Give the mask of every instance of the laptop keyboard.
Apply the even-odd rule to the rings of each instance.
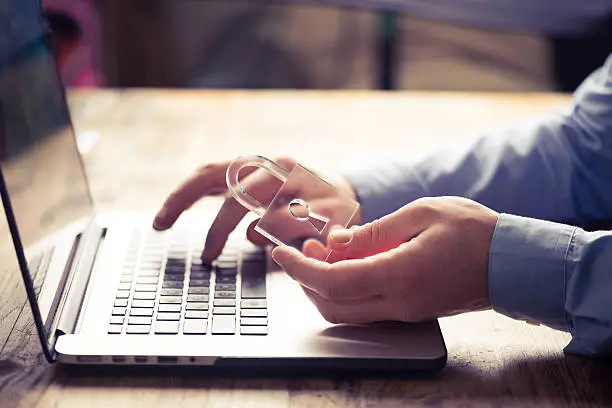
[[[187,233],[175,233],[136,232],[131,239],[118,285],[108,329],[108,334],[161,335],[267,335],[268,317],[266,295],[266,263],[265,252],[260,249],[241,250],[228,244],[221,255],[211,264],[203,264],[200,258],[203,243]]]

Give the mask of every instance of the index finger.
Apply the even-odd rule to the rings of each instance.
[[[153,227],[158,230],[164,230],[170,228],[184,211],[188,209],[198,200],[204,196],[209,195],[217,195],[227,191],[225,175],[230,162],[226,161],[206,165],[200,168],[169,195],[156,215],[154,220]],[[256,170],[256,168],[244,168],[241,173],[246,176]]]

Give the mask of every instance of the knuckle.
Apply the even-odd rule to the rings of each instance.
[[[413,210],[417,212],[417,217],[423,217],[430,218],[439,216],[440,210],[439,201],[434,197],[423,197],[416,200],[412,203],[413,207]]]
[[[370,228],[370,235],[371,243],[375,246],[381,244],[385,242],[385,235],[384,230],[381,219],[376,219],[371,223]]]
[[[286,156],[280,156],[275,158],[276,163],[283,167],[287,170],[291,170],[296,164],[296,160],[290,157]]]

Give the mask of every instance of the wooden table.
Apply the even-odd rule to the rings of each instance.
[[[92,144],[84,157],[98,208],[155,211],[168,192],[200,163],[258,152],[271,157],[289,154],[316,168],[338,167],[360,157],[389,154],[388,146],[401,146],[415,159],[438,147],[464,143],[484,131],[502,126],[512,120],[566,105],[568,97],[547,95],[333,92],[143,91],[72,92],[70,97],[76,128],[83,142]],[[191,372],[120,374],[98,374],[94,369],[76,372],[48,365],[42,357],[18,275],[5,275],[0,282],[3,303],[0,309],[0,335],[3,346],[0,356],[0,406],[117,407],[179,406],[184,407],[388,407],[411,406],[600,406],[612,404],[612,368],[604,363],[562,355],[570,336],[547,328],[528,325],[487,311],[440,319],[449,354],[448,367],[433,378],[211,378]],[[218,205],[211,200],[200,205]]]

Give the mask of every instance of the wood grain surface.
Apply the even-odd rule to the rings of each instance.
[[[177,184],[198,166],[206,162],[233,158],[237,154],[291,155],[313,167],[331,170],[371,156],[399,155],[413,161],[438,148],[464,144],[486,131],[494,131],[513,121],[567,105],[569,100],[566,95],[502,94],[334,92],[247,92],[233,91],[119,90],[71,92],[70,100],[76,131],[84,148],[84,159],[97,209],[154,211]],[[612,406],[612,369],[608,363],[564,355],[562,350],[569,340],[567,334],[513,320],[489,311],[440,319],[449,354],[448,367],[434,377],[410,378],[317,375],[297,377],[209,376],[194,370],[120,372],[98,369],[72,370],[47,364],[43,359],[19,276],[5,272],[0,280],[0,407],[223,407],[354,407],[459,406],[509,407]],[[198,205],[204,207],[219,204],[211,199]]]

